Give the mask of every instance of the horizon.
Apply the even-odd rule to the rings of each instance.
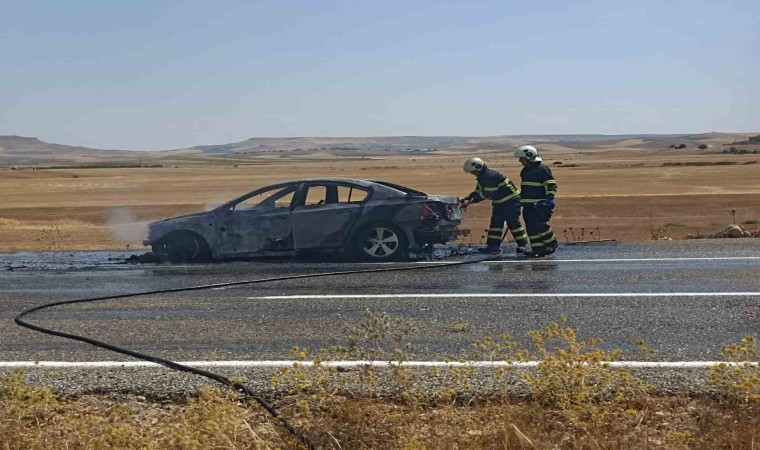
[[[471,136],[461,135],[395,135],[373,136],[298,136],[276,137],[257,136],[234,142],[199,144],[186,147],[134,150],[118,148],[90,147],[75,145],[63,142],[50,142],[35,136],[25,136],[14,134],[0,135],[0,139],[5,138],[34,139],[47,144],[88,148],[94,150],[140,152],[154,152],[180,150],[190,148],[196,148],[235,144],[257,139],[272,140],[315,139],[357,139],[390,138],[470,138],[474,139],[481,138],[542,137],[565,136],[600,136],[613,138],[620,137],[676,137],[718,134],[760,135],[760,131],[709,131],[694,133],[631,133],[615,134],[593,133],[575,133],[513,134]]]
[[[749,130],[760,124],[760,58],[760,3],[743,0],[718,5],[708,1],[662,3],[648,0],[635,4],[594,0],[560,3],[509,4],[492,0],[478,3],[402,2],[252,2],[229,0],[213,5],[197,0],[160,2],[74,0],[64,3],[42,0],[7,6],[8,23],[0,32],[0,135],[34,136],[45,142],[92,148],[153,151],[240,142],[259,136],[266,139],[361,137],[445,136],[464,137],[558,135],[651,135],[700,134],[705,130]]]

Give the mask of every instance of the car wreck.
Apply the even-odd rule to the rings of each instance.
[[[429,195],[413,189],[382,181],[336,178],[296,180],[263,187],[245,194],[209,211],[160,220],[148,224],[148,238],[142,243],[151,247],[154,255],[162,261],[179,262],[213,259],[238,258],[270,255],[275,256],[311,252],[327,252],[365,261],[386,261],[400,259],[431,248],[433,244],[450,242],[460,236],[468,234],[468,230],[458,230],[463,214],[456,196]]]

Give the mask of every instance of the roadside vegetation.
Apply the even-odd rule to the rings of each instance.
[[[279,411],[323,448],[350,449],[437,449],[442,448],[495,449],[719,448],[754,449],[760,441],[760,372],[756,339],[752,336],[723,347],[720,357],[727,363],[709,369],[710,396],[663,395],[627,369],[609,367],[606,363],[621,358],[621,350],[602,350],[599,339],[580,339],[564,319],[530,333],[528,349],[507,334],[479,339],[450,360],[454,363],[473,359],[508,363],[539,360],[532,370],[520,370],[505,363],[485,377],[470,365],[416,371],[398,364],[389,369],[371,365],[349,370],[328,365],[330,360],[352,358],[382,362],[403,362],[411,354],[407,338],[417,331],[409,321],[369,312],[360,323],[347,331],[346,344],[313,352],[295,347],[292,354],[299,362],[272,375]],[[60,449],[163,448],[206,449],[297,448],[300,443],[259,407],[224,389],[203,389],[195,396],[171,401],[109,395],[59,398],[47,388],[28,385],[21,370],[0,380],[0,449]],[[638,351],[648,355],[655,352],[638,340]]]

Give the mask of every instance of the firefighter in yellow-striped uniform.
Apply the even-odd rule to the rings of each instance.
[[[531,251],[525,256],[542,257],[557,251],[558,242],[549,224],[555,205],[554,200],[557,189],[557,185],[550,168],[543,163],[536,148],[530,145],[524,145],[517,148],[514,153],[524,167],[521,172],[521,201],[523,217],[531,245]]]
[[[502,240],[503,225],[506,222],[509,229],[517,244],[517,252],[522,253],[526,251],[527,241],[527,235],[519,220],[520,212],[520,192],[510,180],[499,172],[489,169],[481,158],[470,158],[464,164],[464,171],[473,175],[477,178],[476,190],[461,200],[462,207],[485,200],[492,200],[492,213],[487,238],[487,246],[483,251],[490,253],[499,253]]]

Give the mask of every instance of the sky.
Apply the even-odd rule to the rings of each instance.
[[[756,0],[518,1],[406,1],[104,0],[0,0],[0,135],[34,136],[48,142],[108,149],[154,150],[236,142],[254,137],[447,135],[696,133],[713,131],[760,132],[760,3]]]

